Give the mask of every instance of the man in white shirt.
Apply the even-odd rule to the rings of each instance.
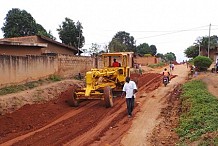
[[[123,92],[122,97],[126,96],[124,97],[126,97],[126,101],[127,107],[128,117],[131,117],[132,115],[132,113],[134,106],[135,93],[137,92],[137,87],[135,82],[130,80],[130,77],[126,77],[126,82],[123,87]]]

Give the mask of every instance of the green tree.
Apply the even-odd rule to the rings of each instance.
[[[152,53],[151,49],[147,43],[142,43],[144,44],[140,44],[140,45],[136,47],[136,51],[137,53],[142,55],[147,54],[152,54]]]
[[[109,51],[112,52],[125,52],[127,50],[127,46],[124,44],[123,44],[119,41],[115,39],[111,39],[113,40],[109,43]]]
[[[150,45],[151,53],[152,57],[153,56],[157,53],[157,49],[155,45]]]
[[[36,24],[37,30],[37,35],[40,35],[48,37],[54,40],[56,40],[56,39],[52,34],[50,30],[49,30],[48,34],[47,32],[40,24]]]
[[[195,66],[198,68],[196,69],[199,69],[201,71],[207,70],[210,66],[212,64],[212,60],[210,58],[203,56],[199,56],[195,57],[193,61]]]
[[[59,36],[59,37],[62,42],[63,43],[67,45],[68,45],[78,48],[82,48],[85,42],[85,37],[84,39],[82,28],[83,30],[83,28],[80,22],[79,21],[75,24],[76,23],[72,20],[68,18],[65,18],[65,21],[61,23],[63,24],[58,26],[60,27],[57,29]]]
[[[27,11],[18,9],[19,8],[14,8],[11,10],[9,10],[6,16],[5,21],[2,28],[1,28],[4,33],[4,37],[6,38],[17,37],[27,36],[34,35],[41,35],[49,37],[53,39],[55,38],[51,35],[52,34],[47,33],[45,29],[39,24],[37,24],[35,20]]]
[[[158,57],[165,61],[165,58],[163,54],[162,53],[158,53],[157,52],[156,57]]]
[[[194,58],[199,55],[199,46],[195,45],[196,46],[191,46],[187,48],[184,52],[185,56],[189,58]]]
[[[6,16],[5,21],[3,25],[2,30],[4,33],[4,37],[8,38],[13,37],[28,36],[37,34],[37,28],[36,23],[33,17],[29,13],[24,10],[16,9],[18,8],[14,8],[8,12]]]
[[[97,55],[100,51],[100,45],[99,45],[96,43],[92,43],[91,49],[90,47],[89,49],[89,53],[93,55]]]
[[[135,52],[136,47],[135,45],[135,41],[133,36],[130,36],[130,34],[124,31],[119,31],[121,32],[117,32],[115,36],[114,36],[109,44],[109,48],[110,52],[126,52],[131,51]]]
[[[207,52],[208,52],[208,48],[209,38],[208,36],[203,36],[205,37],[198,37],[201,39],[198,39],[196,44],[199,44],[200,42],[201,48],[199,49],[203,50],[203,49]],[[214,35],[210,37],[210,49],[215,49],[218,43],[217,44],[218,40],[218,37],[215,35]],[[202,55],[206,55],[208,54],[204,54]]]
[[[164,53],[164,57],[166,61],[176,61],[176,57],[174,53],[170,52],[169,52],[165,54]]]

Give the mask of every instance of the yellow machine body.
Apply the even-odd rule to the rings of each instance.
[[[130,75],[130,57],[133,52],[128,52],[130,53],[124,52],[115,53],[104,53],[102,54],[102,58],[103,68],[99,69],[96,68],[92,69],[86,73],[86,86],[83,90],[78,90],[74,93],[76,94],[76,99],[100,99],[104,100],[103,93],[104,95],[104,88],[109,86],[113,91],[122,91],[122,88],[125,82],[125,78]],[[113,67],[112,64],[114,59],[115,59],[120,63],[120,67]]]

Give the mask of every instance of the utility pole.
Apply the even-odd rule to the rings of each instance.
[[[209,59],[210,47],[210,35],[211,27],[211,23],[209,26],[209,34],[208,47],[208,57]]]
[[[200,50],[201,52],[200,47],[200,40],[199,42],[199,55],[197,56],[200,56]]]
[[[79,28],[79,32],[78,43],[78,56],[80,56],[79,51],[80,39],[80,30]]]

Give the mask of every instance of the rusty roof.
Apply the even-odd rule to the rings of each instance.
[[[2,40],[0,40],[0,44],[3,45],[10,45],[19,46],[23,46],[38,47],[47,47],[47,44],[45,43],[29,43],[17,41],[18,42],[14,41]]]
[[[34,36],[26,36],[22,37],[6,38],[0,39],[0,44],[7,45],[18,45],[23,46],[21,45],[25,46],[25,44],[29,46],[48,47],[44,45],[46,44],[44,43],[37,43],[33,41],[33,38],[36,36],[42,39],[51,43],[53,43],[60,46],[73,50],[74,52],[78,52],[78,49],[74,47],[67,45],[64,44],[56,41],[44,36],[40,35],[36,35]],[[29,43],[23,41],[24,38],[28,39],[29,37]],[[79,49],[80,53],[84,53],[80,50]]]

